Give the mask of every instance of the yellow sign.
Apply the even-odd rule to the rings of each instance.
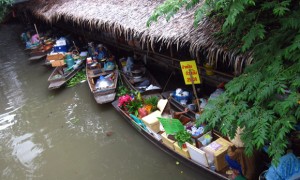
[[[180,62],[181,67],[183,75],[185,82],[185,84],[190,85],[188,84],[192,84],[192,80],[194,81],[194,84],[199,84],[201,83],[196,64],[194,60],[190,61],[186,61]],[[191,77],[192,74],[192,78]]]

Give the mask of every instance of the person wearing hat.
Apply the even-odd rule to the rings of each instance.
[[[227,151],[227,154],[225,155],[225,159],[227,163],[232,170],[233,171],[232,178],[237,180],[240,179],[247,179],[249,180],[254,179],[255,173],[255,158],[256,160],[255,154],[251,156],[246,156],[245,151],[244,144],[241,139],[241,133],[243,132],[243,128],[238,127],[235,137],[233,139],[229,138],[229,139],[233,144],[233,146],[230,146]]]
[[[105,58],[107,58],[107,53],[105,47],[101,44],[100,43],[97,47],[96,53],[97,57],[98,62],[99,61]]]

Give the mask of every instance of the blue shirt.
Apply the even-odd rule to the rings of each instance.
[[[105,50],[103,49],[104,50],[99,51],[101,50],[97,50],[98,54],[97,59],[100,60],[108,56],[107,55],[107,54]]]

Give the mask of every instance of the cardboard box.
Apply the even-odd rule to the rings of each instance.
[[[161,134],[162,140],[164,144],[168,147],[173,150],[175,150],[174,143],[176,142],[168,138],[166,133],[165,132]]]
[[[209,167],[209,163],[205,152],[200,149],[197,148],[193,145],[187,142],[187,146],[191,159],[199,164],[200,164],[206,167]]]
[[[64,58],[64,54],[58,53],[56,54],[48,54],[46,58],[48,61],[55,60],[63,60]]]
[[[157,118],[157,117],[161,117],[161,112],[157,110],[158,111],[155,111],[142,118],[142,121],[150,128],[155,132],[156,132],[156,133],[160,131],[159,125],[160,127],[160,123]]]
[[[225,156],[227,153],[228,147],[233,145],[232,143],[220,137],[221,138],[219,138],[203,148],[204,153],[205,152],[208,159],[208,160],[212,160],[213,159],[216,170],[219,171],[226,167],[227,165],[227,164],[225,160]]]
[[[51,61],[50,60],[52,67],[64,66],[65,64],[64,60],[58,60],[54,61],[55,60]]]
[[[174,144],[175,152],[176,152],[181,155],[185,157],[186,158],[190,158],[190,155],[187,148],[183,148],[181,149],[176,141]]]

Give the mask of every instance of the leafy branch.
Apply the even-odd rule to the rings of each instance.
[[[245,68],[243,74],[235,78],[226,85],[226,91],[217,99],[209,101],[198,123],[202,123],[206,122],[208,130],[214,128],[219,130],[223,135],[233,137],[238,127],[244,128],[241,138],[245,145],[245,150],[246,154],[251,155],[255,149],[260,149],[265,145],[269,145],[268,153],[275,164],[278,163],[279,159],[285,152],[290,134],[294,130],[294,126],[300,121],[300,23],[300,3],[296,0],[282,0],[284,1],[270,0],[266,1],[262,0],[206,0],[205,2],[197,0],[184,1],[178,0],[167,0],[162,5],[157,8],[149,19],[147,24],[148,26],[162,16],[168,20],[183,7],[189,10],[196,6],[194,23],[196,26],[203,17],[208,17],[214,22],[222,22],[222,30],[216,34],[218,42],[241,52],[252,51],[253,63]]]

